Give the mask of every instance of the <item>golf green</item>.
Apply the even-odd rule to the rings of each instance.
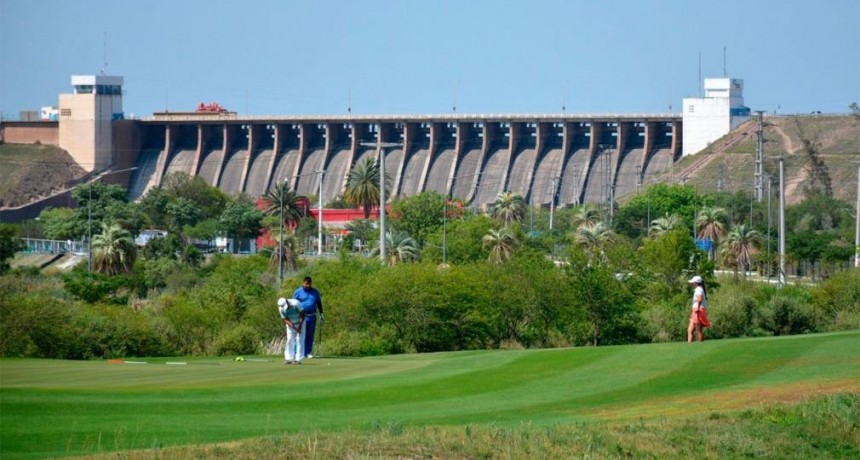
[[[223,441],[288,432],[332,431],[390,421],[406,425],[551,425],[591,420],[681,417],[718,410],[741,410],[766,404],[805,399],[822,393],[860,392],[860,331],[755,339],[590,348],[467,352],[388,356],[362,359],[328,358],[307,360],[300,366],[282,364],[282,360],[215,358],[131,359],[140,363],[111,364],[106,361],[70,361],[19,359],[0,359],[0,457],[8,458],[38,458]]]

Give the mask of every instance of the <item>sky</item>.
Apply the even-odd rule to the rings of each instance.
[[[845,113],[850,103],[860,100],[860,0],[517,0],[268,0],[246,1],[203,0],[0,0],[0,111],[6,119],[16,119],[20,111],[58,105],[58,94],[71,92],[70,75],[119,75],[125,77],[123,105],[126,116],[147,117],[158,111],[193,111],[199,102],[215,102],[242,115],[343,115],[404,114],[679,113],[683,98],[700,95],[702,78],[729,76],[744,79],[746,106],[771,113]]]

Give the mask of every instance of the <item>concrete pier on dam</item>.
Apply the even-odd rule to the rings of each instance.
[[[171,173],[180,171],[198,177],[230,194],[244,193],[257,198],[283,180],[296,192],[306,196],[318,195],[323,170],[322,202],[327,203],[342,195],[351,169],[366,158],[378,158],[379,150],[367,144],[396,143],[400,146],[384,149],[391,196],[406,197],[432,190],[485,209],[505,190],[519,194],[533,206],[549,206],[554,196],[556,207],[603,201],[633,193],[659,174],[668,171],[681,154],[682,126],[681,115],[666,114],[616,115],[425,115],[413,116],[245,117],[163,113],[136,122],[135,170],[129,188],[130,199],[137,199]]]

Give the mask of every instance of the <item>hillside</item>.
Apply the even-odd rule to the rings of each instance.
[[[765,172],[774,176],[774,191],[778,185],[778,162],[774,157],[785,155],[785,174],[787,203],[791,204],[802,200],[804,187],[810,182],[805,162],[806,158],[802,146],[801,135],[816,145],[821,158],[829,170],[834,196],[850,203],[855,203],[857,190],[857,163],[860,159],[860,116],[766,116],[764,131]],[[686,175],[686,182],[695,185],[700,191],[717,191],[721,168],[725,182],[724,190],[732,192],[740,190],[753,190],[756,146],[756,120],[751,120],[698,154],[686,157],[675,164],[673,172],[662,177],[661,181],[680,182]]]
[[[0,144],[0,171],[2,171],[2,180],[0,180],[0,208],[21,206],[35,200],[49,196],[64,189],[68,182],[84,176],[85,171],[75,163],[71,156],[65,151],[55,146],[27,144]]]

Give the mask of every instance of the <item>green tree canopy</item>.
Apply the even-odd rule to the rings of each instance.
[[[423,192],[413,196],[397,200],[392,205],[392,220],[398,229],[406,232],[413,237],[419,245],[423,245],[427,237],[442,227],[445,208],[445,197],[436,191]]]

